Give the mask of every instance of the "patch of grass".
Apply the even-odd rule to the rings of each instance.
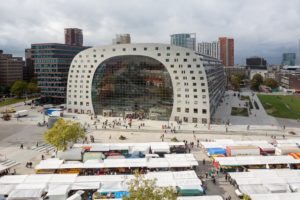
[[[261,102],[264,108],[268,114],[273,116],[276,117],[294,119],[300,119],[300,99],[294,96],[290,95],[285,96],[281,95],[265,95],[259,94],[257,95]]]
[[[243,108],[236,107],[232,107],[231,114],[233,116],[249,116],[248,111],[248,109],[243,107]]]
[[[0,107],[1,107],[17,103],[22,102],[23,102],[27,99],[23,98],[19,99],[15,98],[11,99],[5,99],[1,101],[0,102]]]

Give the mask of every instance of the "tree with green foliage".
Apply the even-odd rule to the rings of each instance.
[[[36,83],[31,82],[27,84],[26,92],[27,91],[29,93],[36,93],[40,90],[39,89]]]
[[[156,184],[156,180],[149,179],[145,179],[144,176],[138,173],[135,173],[135,178],[128,182],[128,188],[129,196],[123,196],[122,200],[176,200],[177,198],[177,190],[171,187],[158,187]]]
[[[260,85],[263,83],[263,77],[259,74],[255,74],[252,79],[251,82],[251,89],[254,90],[258,90]]]
[[[16,95],[20,98],[24,93],[25,92],[27,87],[27,83],[23,81],[17,80],[19,81],[15,81],[13,85],[11,86],[10,91],[12,94]]]
[[[265,85],[271,88],[272,89],[278,88],[279,85],[277,81],[271,78],[266,78],[264,82],[264,86]]]
[[[231,75],[230,78],[230,82],[232,86],[235,91],[239,91],[240,90],[241,78],[239,76],[235,75]]]
[[[80,123],[76,123],[71,121],[65,121],[64,119],[60,118],[55,123],[53,127],[44,133],[44,139],[59,150],[65,150],[67,146],[68,142],[72,142],[76,143],[79,139],[83,139],[85,137],[85,133],[83,127],[81,127]]]

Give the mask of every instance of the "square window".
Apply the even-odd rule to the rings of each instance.
[[[126,51],[126,48],[121,49],[124,51]]]
[[[190,74],[194,74],[194,71],[190,71]]]
[[[187,59],[183,59],[184,62],[187,62]]]
[[[180,53],[176,53],[176,56],[180,56]]]
[[[202,114],[206,114],[207,113],[206,109],[202,109]]]
[[[198,96],[196,95],[194,95],[194,98],[198,98]]]
[[[189,108],[185,108],[185,113],[189,113]]]
[[[191,68],[191,65],[188,65],[188,68]]]
[[[136,51],[136,48],[133,48],[133,51]]]
[[[194,113],[197,114],[198,113],[198,109],[196,108],[194,108]]]
[[[197,92],[197,89],[193,89],[193,92]]]
[[[157,56],[161,56],[161,53],[157,53]]]
[[[171,68],[174,68],[174,65],[170,65]]]
[[[159,50],[159,48],[157,47],[155,47],[155,50]]]
[[[198,123],[198,119],[196,118],[192,118],[192,122],[194,123]]]
[[[166,59],[166,62],[169,62],[169,59]]]
[[[170,47],[169,46],[165,49],[170,50]]]
[[[196,65],[197,68],[201,68],[200,67],[199,63],[198,65]]]
[[[195,77],[191,77],[192,80],[195,80]]]
[[[202,89],[202,92],[205,92],[205,89]]]
[[[112,51],[116,51],[115,47],[114,49],[113,47]]]
[[[177,112],[181,112],[181,108],[179,107],[177,107]]]
[[[147,48],[145,46],[144,51],[147,51]]]
[[[191,55],[187,52],[186,55],[187,56]]]

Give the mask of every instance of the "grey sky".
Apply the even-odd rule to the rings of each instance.
[[[84,30],[84,43],[91,46],[109,44],[116,33],[130,33],[133,42],[155,42],[170,43],[169,35],[174,33],[191,32],[197,33],[197,42],[215,40],[220,36],[227,36],[235,38],[235,54],[237,63],[244,63],[247,56],[263,56],[271,63],[280,63],[282,52],[296,52],[297,42],[300,37],[300,0],[294,0],[8,0],[10,1],[0,0],[0,48],[9,53],[13,53],[19,56],[24,56],[24,49],[30,47],[30,43],[55,42],[64,42],[63,29],[67,27],[77,27]]]

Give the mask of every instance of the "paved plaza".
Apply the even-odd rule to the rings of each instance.
[[[219,117],[225,121],[229,119],[230,125],[218,124],[205,125],[188,123],[178,124],[173,121],[169,121],[133,120],[132,127],[128,127],[128,121],[117,118],[106,118],[99,116],[95,119],[88,115],[65,113],[64,119],[76,121],[87,127],[87,138],[93,134],[96,143],[149,142],[161,141],[162,134],[164,134],[164,141],[169,141],[173,138],[180,140],[186,140],[189,142],[193,142],[217,139],[250,140],[271,140],[271,136],[275,135],[280,139],[284,134],[286,138],[298,138],[300,129],[296,122],[290,126],[286,121],[271,117],[266,114],[256,96],[251,96],[251,93],[243,93],[243,95],[249,95],[252,101],[256,101],[261,109],[257,110],[254,109],[249,117],[238,117],[230,115],[232,105],[237,107],[246,103],[230,92],[226,94],[224,101],[218,109],[215,116]],[[13,118],[9,121],[0,120],[0,162],[6,160],[6,163],[14,166],[18,174],[30,174],[34,173],[33,168],[25,168],[26,162],[32,162],[34,166],[40,162],[41,156],[50,157],[54,150],[52,146],[44,143],[43,134],[48,128],[37,126],[38,122],[43,122],[44,118],[47,122],[48,118],[41,113],[42,107],[37,107],[32,109],[28,106],[24,106],[24,103],[19,103],[11,106],[17,110],[21,110],[25,109],[29,110],[29,116],[19,119]],[[238,199],[234,195],[234,188],[226,181],[221,173],[217,178],[217,185],[214,185],[209,178],[204,181],[208,188],[207,193],[221,195],[226,198],[229,194],[233,199]],[[211,167],[207,162],[204,166],[201,161],[204,159],[209,160],[205,153],[199,149],[195,148],[192,152],[198,160],[200,165],[197,171],[199,175],[203,175]],[[171,133],[170,129],[162,129],[163,126],[169,126],[173,129],[175,128],[175,133]],[[121,125],[117,126],[113,126],[113,121],[120,121]],[[121,135],[125,136],[127,140],[118,140]],[[298,134],[295,135],[289,135],[290,130]],[[284,131],[281,124],[287,124]],[[20,144],[24,144],[24,148],[20,149]],[[103,126],[104,121],[107,121],[107,125]],[[140,126],[142,122],[146,126]],[[246,125],[250,125],[249,131]],[[225,102],[232,102],[231,104]],[[1,110],[6,108],[0,108]]]

